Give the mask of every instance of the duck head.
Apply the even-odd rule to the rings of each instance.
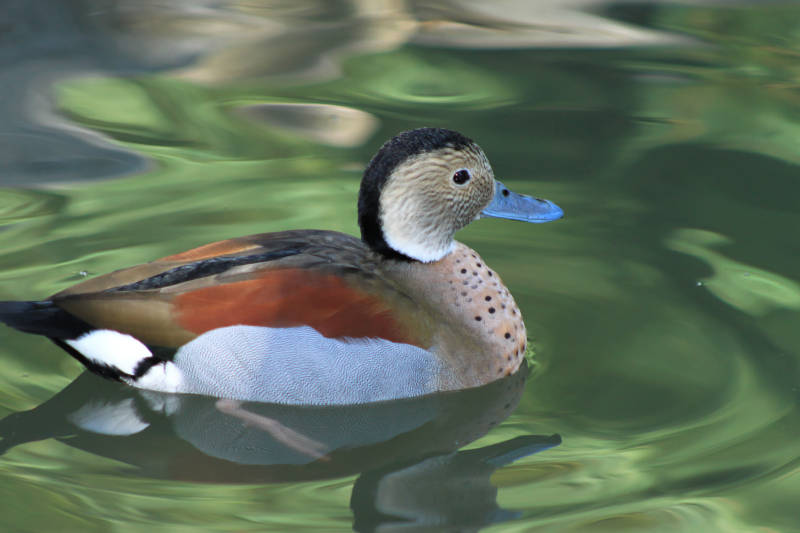
[[[456,131],[434,128],[422,128],[401,133],[384,144],[369,163],[361,183],[358,206],[360,228],[363,240],[374,250],[388,257],[425,262],[437,261],[451,252],[454,246],[454,233],[480,217],[497,217],[537,223],[552,221],[563,217],[563,211],[552,202],[512,192],[495,178],[487,157],[476,143]]]

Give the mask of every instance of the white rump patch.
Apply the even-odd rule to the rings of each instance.
[[[92,331],[74,340],[65,340],[66,343],[94,363],[111,367],[124,374],[133,375],[138,364],[143,360],[152,356],[150,350],[141,342],[132,336],[108,329],[101,329]]]
[[[153,366],[145,373],[137,379],[124,379],[129,384],[138,388],[162,392],[172,393],[185,392],[183,372],[173,363],[169,361],[164,361]]]

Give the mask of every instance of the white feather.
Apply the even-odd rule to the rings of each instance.
[[[125,380],[131,385],[143,389],[172,393],[185,392],[184,374],[173,362],[165,361],[152,367],[138,379],[132,380]]]
[[[150,350],[142,343],[132,336],[108,329],[92,330],[75,340],[66,340],[65,342],[92,362],[114,368],[125,374],[133,375],[137,365],[143,360],[152,356]]]
[[[421,240],[406,238],[400,235],[396,235],[384,230],[384,237],[388,245],[394,250],[408,257],[425,263],[437,261],[441,259],[453,251],[455,247],[455,242],[451,240],[448,244],[435,244],[435,241],[429,240]]]

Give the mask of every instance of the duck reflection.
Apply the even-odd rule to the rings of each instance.
[[[305,407],[239,402],[189,395],[172,395],[132,389],[85,373],[47,402],[29,411],[14,413],[0,421],[1,452],[30,441],[53,438],[71,446],[135,466],[141,476],[166,479],[224,483],[301,481],[361,474],[353,490],[352,505],[359,531],[393,523],[426,523],[427,518],[463,523],[490,523],[511,515],[499,509],[490,476],[496,469],[519,458],[559,444],[559,436],[521,436],[502,443],[467,451],[456,451],[483,435],[511,414],[520,399],[529,369],[524,364],[518,373],[479,388],[400,401],[341,407]],[[425,497],[435,490],[436,498]]]

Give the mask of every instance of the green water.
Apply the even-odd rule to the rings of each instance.
[[[207,7],[89,1],[11,3],[3,23],[0,125],[0,299],[39,299],[85,278],[227,237],[290,228],[324,228],[356,234],[355,199],[362,168],[384,140],[400,130],[426,125],[460,130],[483,145],[499,178],[515,190],[552,199],[567,212],[564,221],[538,226],[495,220],[476,222],[458,235],[502,275],[523,311],[536,354],[529,379],[463,397],[346,412],[267,409],[263,414],[315,439],[340,442],[323,461],[297,449],[252,457],[264,442],[233,451],[212,402],[171,405],[169,399],[142,396],[83,373],[79,364],[45,340],[0,328],[0,426],[5,452],[0,458],[0,529],[11,531],[255,531],[384,530],[594,531],[799,531],[800,345],[800,201],[800,5],[790,2],[450,2],[439,5],[395,2],[219,2]],[[93,433],[76,425],[76,412],[98,414],[104,407],[135,408],[145,429],[127,436]]]

